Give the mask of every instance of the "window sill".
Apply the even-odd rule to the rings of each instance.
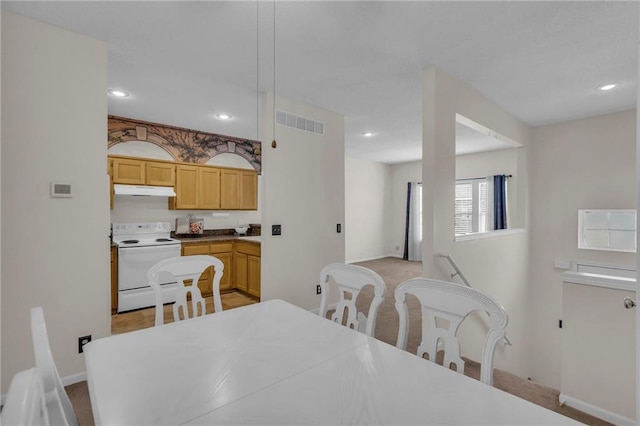
[[[565,271],[563,274],[563,282],[568,283],[579,284],[612,289],[630,291],[636,291],[636,279],[634,278],[588,273],[583,272]]]
[[[526,229],[520,228],[511,228],[513,229],[499,230],[479,233],[475,233],[460,235],[455,236],[455,241],[458,242],[474,240],[504,236],[518,234],[522,234],[526,233]]]

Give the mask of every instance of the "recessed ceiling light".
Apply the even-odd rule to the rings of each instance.
[[[371,137],[375,135],[375,133],[370,131],[366,131],[366,132],[361,133],[361,135],[367,137]]]
[[[216,117],[222,120],[228,120],[232,119],[232,116],[228,114],[224,113],[218,113],[220,114],[216,114]]]
[[[620,83],[609,83],[597,87],[597,90],[604,91],[608,91],[620,86]]]
[[[109,89],[108,92],[110,95],[118,97],[128,97],[129,95],[130,94],[121,90],[115,89]]]

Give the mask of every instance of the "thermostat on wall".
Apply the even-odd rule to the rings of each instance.
[[[51,182],[51,198],[72,198],[71,184],[55,182]]]

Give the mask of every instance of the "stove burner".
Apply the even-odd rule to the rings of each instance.
[[[124,244],[134,244],[139,243],[139,240],[126,240],[121,242]]]
[[[166,238],[159,238],[154,241],[158,242],[170,242],[173,240]]]

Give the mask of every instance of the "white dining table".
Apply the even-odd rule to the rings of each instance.
[[[580,424],[573,420],[401,350],[280,300],[273,300],[200,317],[96,340],[85,346],[88,383],[95,422],[99,425],[258,424],[282,425],[324,424],[420,424],[545,425]]]

